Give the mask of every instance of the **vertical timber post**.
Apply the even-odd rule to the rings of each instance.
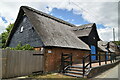
[[[101,53],[99,53],[99,65],[101,65]]]
[[[90,64],[90,69],[92,67],[91,62],[91,53],[89,56]]]
[[[110,60],[112,64],[112,56],[110,52]]]
[[[106,51],[105,53],[105,64],[107,64],[107,58],[106,60],[107,55],[106,57]]]
[[[63,74],[64,70],[64,62],[63,58],[63,54],[62,52],[61,59],[61,71]]]
[[[83,58],[83,76],[84,78],[85,70],[85,65],[84,56]]]
[[[70,59],[71,65],[72,67],[72,54],[71,52]]]

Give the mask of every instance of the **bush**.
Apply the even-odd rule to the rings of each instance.
[[[35,48],[33,47],[28,44],[27,44],[23,46],[20,44],[18,44],[15,48],[7,47],[8,49],[15,50],[33,50]]]

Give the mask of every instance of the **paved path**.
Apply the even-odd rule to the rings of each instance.
[[[99,66],[99,62],[95,63],[92,63],[92,67],[96,67]],[[83,66],[83,64],[73,64],[73,66]],[[107,61],[107,64],[111,64],[111,61]],[[101,65],[105,65],[105,62],[101,62]],[[88,63],[85,63],[86,66]]]
[[[119,80],[120,80],[120,62],[118,65],[106,71],[95,77],[96,78],[119,78]]]

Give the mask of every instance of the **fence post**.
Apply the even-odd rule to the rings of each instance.
[[[84,56],[82,62],[83,60],[83,76],[84,78],[85,70],[85,65]]]
[[[106,53],[105,51],[105,64],[107,64]]]
[[[64,73],[64,62],[63,58],[63,54],[62,52],[61,59],[61,72]]]
[[[114,63],[116,60],[116,54],[114,52]]]
[[[101,57],[100,59],[101,54],[99,52],[99,65],[101,65]]]
[[[114,54],[112,54],[112,59],[114,63]]]
[[[117,55],[115,53],[115,62],[117,60],[116,57]]]
[[[110,60],[112,64],[112,56],[110,52]]]
[[[90,69],[92,67],[91,62],[91,53],[89,57],[90,63]]]
[[[70,59],[71,65],[72,67],[72,54],[71,52]]]

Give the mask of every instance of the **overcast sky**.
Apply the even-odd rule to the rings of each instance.
[[[115,29],[116,40],[118,40],[118,1],[120,0],[90,0],[89,2],[86,0],[84,0],[84,2],[81,0],[63,0],[65,1],[57,0],[38,0],[24,0],[26,1],[20,0],[10,0],[8,3],[8,0],[2,0],[0,3],[0,33],[2,33],[4,31],[8,24],[13,23],[14,23],[17,17],[17,15],[19,11],[20,6],[29,6],[41,11],[42,11],[49,14],[62,19],[76,25],[79,25],[91,23],[96,23],[97,25],[98,35],[99,33],[100,38],[104,41],[112,41],[113,39],[113,34],[112,32],[114,27]]]

